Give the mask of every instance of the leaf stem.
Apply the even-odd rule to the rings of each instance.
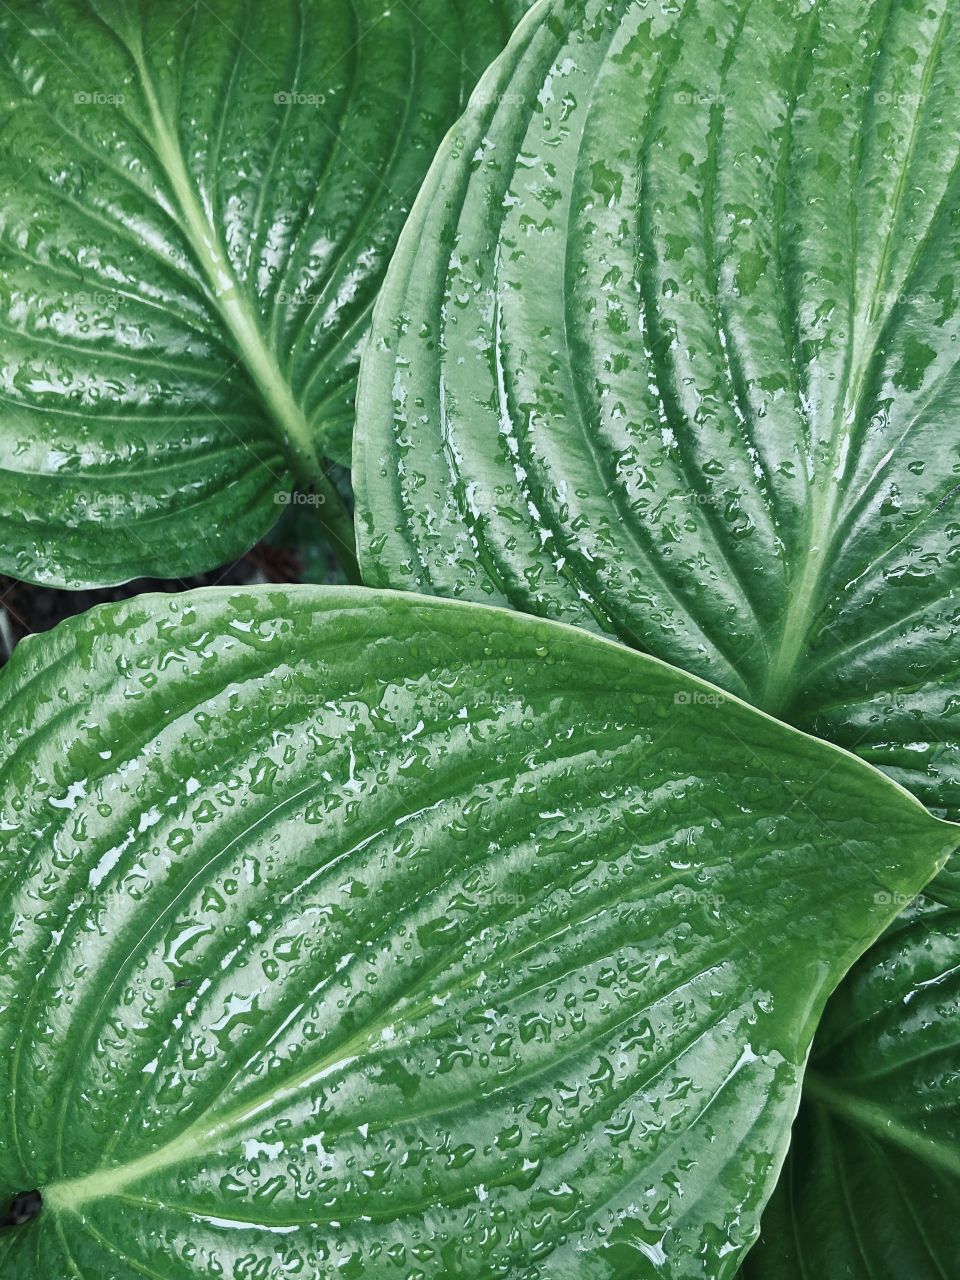
[[[164,115],[140,50],[134,51],[150,112],[154,150],[167,174],[184,220],[184,229],[209,284],[211,296],[235,342],[236,348],[261,398],[286,461],[298,485],[312,489],[323,500],[315,507],[328,539],[350,583],[361,586],[352,516],[328,477],[328,464],[318,453],[313,431],[278,363],[276,354],[264,339],[254,313],[233,270],[219,234],[191,179],[175,129]]]
[[[320,470],[311,483],[319,501],[313,508],[326,538],[351,585],[363,585],[356,552],[356,544],[353,519],[346,505],[326,470]]]

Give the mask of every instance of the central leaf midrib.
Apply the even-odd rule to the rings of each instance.
[[[853,1126],[933,1167],[940,1169],[953,1176],[960,1178],[960,1153],[955,1146],[927,1136],[905,1125],[881,1104],[874,1103],[832,1083],[815,1071],[808,1071],[804,1081],[804,1094],[807,1099],[816,1103]]]
[[[217,1150],[221,1140],[233,1140],[248,1122],[297,1096],[304,1088],[354,1061],[379,1042],[386,1027],[413,1023],[419,1016],[435,1007],[436,991],[417,1000],[411,1008],[401,1010],[402,999],[383,1010],[320,1060],[308,1064],[286,1082],[267,1089],[219,1115],[203,1112],[184,1131],[149,1153],[129,1161],[49,1184],[43,1195],[53,1208],[73,1212],[90,1200],[111,1197],[153,1175],[178,1164],[187,1163]],[[557,934],[574,929],[598,911],[597,903],[591,903],[588,910],[548,935],[538,938],[499,961],[510,964]],[[679,988],[675,985],[648,994],[637,1008],[632,1008],[617,1026],[629,1021]],[[698,976],[734,953],[717,948],[697,958]],[[478,974],[466,972],[445,988],[445,996],[467,989]],[[656,882],[658,892],[683,880],[683,873],[675,873]],[[610,1026],[598,1028],[587,1041],[611,1034]],[[557,1067],[557,1061],[542,1065],[541,1071]],[[690,980],[688,974],[681,979],[684,984]],[[580,1052],[582,1044],[570,1052]]]
[[[150,114],[155,151],[171,185],[184,220],[183,229],[208,282],[214,304],[235,345],[242,362],[268,412],[268,422],[294,475],[302,485],[313,485],[322,474],[322,463],[314,444],[310,426],[281,369],[275,353],[266,344],[219,238],[219,234],[204,210],[187,169],[180,144],[162,110],[142,55],[135,55]]]
[[[858,136],[856,153],[857,179],[851,188],[851,294],[849,302],[850,333],[841,393],[837,399],[829,442],[829,463],[825,485],[814,487],[802,573],[785,615],[779,649],[769,671],[760,705],[775,715],[785,710],[795,689],[797,666],[812,631],[823,586],[824,569],[831,556],[838,532],[836,522],[841,496],[840,478],[835,474],[844,438],[860,417],[872,352],[884,327],[885,316],[880,309],[892,257],[893,240],[907,189],[907,181],[916,149],[921,113],[939,58],[948,15],[945,9],[924,65],[917,108],[912,121],[909,141],[897,180],[864,325],[858,339],[857,287],[858,211],[853,195],[859,182],[863,147],[863,130]],[[883,40],[878,37],[873,54],[878,56]],[[895,6],[890,6],[887,17],[888,22]]]

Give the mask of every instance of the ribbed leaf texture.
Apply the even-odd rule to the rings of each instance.
[[[795,1137],[775,1196],[764,1215],[762,1240],[748,1256],[743,1280],[800,1280],[815,1276],[876,1280],[903,1276],[915,1280],[942,1280],[960,1273],[960,893],[944,874],[854,969],[832,1001],[818,1033]]]
[[[661,663],[580,631],[478,606],[346,589],[266,588],[235,595],[215,590],[106,606],[19,646],[0,682],[0,717],[15,741],[0,773],[0,1197],[39,1188],[40,1216],[0,1233],[0,1272],[11,1280],[311,1276],[537,1280],[731,1276],[754,1235],[783,1157],[815,1022],[839,977],[946,858],[958,834],[875,770]]]
[[[0,346],[0,571],[35,582],[72,586],[107,585],[143,575],[169,577],[209,570],[246,552],[280,515],[292,485],[322,482],[329,456],[348,461],[359,350],[385,265],[437,145],[525,6],[522,0],[286,0],[260,4],[245,0],[11,0],[0,9]],[[331,517],[336,495],[326,491],[332,534],[349,547],[353,534]]]
[[[877,764],[941,814],[960,815],[959,461],[955,425],[960,394],[956,263],[960,231],[960,22],[950,0],[918,5],[865,0],[705,0],[679,5],[542,0],[529,15],[435,163],[387,278],[361,380],[361,432],[356,451],[363,566],[369,582],[501,603],[605,632],[696,672]],[[957,1274],[959,1171],[935,1152],[956,1147],[958,1009],[951,979],[950,918],[922,910],[862,963],[888,1007],[862,1010],[893,1037],[866,1083],[823,1049],[830,1086],[863,1100],[836,1117],[816,1094],[800,1112],[790,1192],[783,1189],[757,1267],[777,1276],[883,1280]],[[857,1015],[864,979],[838,996],[828,1027]],[[926,981],[942,965],[942,979],[924,989],[922,1029],[911,1015],[911,975]],[[926,1057],[915,1075],[897,1064],[915,1042]],[[903,1146],[877,1140],[884,1123],[914,1152],[908,1176]],[[850,1216],[835,1194],[847,1175]]]
[[[956,735],[948,728],[960,702],[960,524],[954,511],[960,468],[953,424],[960,391],[957,296],[960,25],[948,0],[919,5],[855,0],[706,0],[675,6],[540,0],[438,157],[388,276],[365,366],[355,482],[362,500],[362,565],[369,582],[502,603],[610,632],[868,756],[936,806],[957,806],[960,792]]]

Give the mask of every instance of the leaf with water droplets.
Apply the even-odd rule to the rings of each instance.
[[[752,1241],[783,1157],[816,1018],[843,973],[946,859],[959,834],[863,761],[774,721],[714,687],[611,641],[507,611],[399,594],[300,587],[148,597],[101,608],[21,644],[0,678],[0,720],[11,735],[0,778],[0,1201],[37,1188],[41,1211],[0,1232],[0,1272],[10,1280],[308,1276],[316,1280],[397,1275],[425,1280],[597,1280],[641,1276],[727,1280]]]
[[[819,1276],[861,1280],[900,1276],[916,1280],[943,1280],[960,1274],[960,903],[956,874],[943,873],[857,965],[830,1003],[818,1033],[788,1160],[773,1200],[764,1214],[762,1236],[743,1269],[743,1280],[798,1280]]]
[[[601,0],[542,0],[526,17],[436,160],[388,274],[364,364],[355,466],[363,572],[370,583],[500,603],[606,632],[730,689],[758,705],[866,756],[940,811],[960,807],[960,451],[954,426],[960,394],[960,23],[949,0],[897,5],[856,0],[705,0],[677,6]]]
[[[706,0],[674,6],[542,0],[522,25],[435,163],[386,281],[361,379],[362,430],[355,446],[362,561],[367,581],[501,603],[606,632],[700,674],[877,764],[939,813],[960,817],[960,455],[954,421],[960,392],[960,186],[960,25],[948,0],[919,5],[839,0]],[[858,1212],[874,1242],[892,1230],[887,1196],[862,1197]],[[957,1040],[960,1017],[949,1001],[939,1006],[940,1035]],[[805,1141],[798,1177],[830,1148]],[[830,1168],[821,1169],[816,1187],[832,1187]],[[804,1224],[818,1230],[813,1197]]]
[[[211,569],[244,553],[275,522],[294,484],[321,486],[326,522],[350,559],[354,534],[325,476],[328,458],[348,459],[358,354],[384,267],[436,146],[525,6],[525,0],[308,0],[263,4],[216,0],[91,5],[84,0],[11,0],[0,8],[0,178],[4,193],[0,219],[0,570],[28,580],[72,586],[111,584],[142,575],[170,577]]]

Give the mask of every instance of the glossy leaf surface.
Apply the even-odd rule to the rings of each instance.
[[[150,597],[100,609],[20,645],[0,680],[0,719],[13,736],[0,773],[0,1196],[41,1188],[40,1217],[0,1233],[0,1272],[12,1280],[234,1277],[418,1275],[430,1280],[731,1276],[751,1239],[783,1156],[815,1019],[840,975],[939,866],[958,836],[879,773],[652,659],[582,633],[511,613],[409,596],[308,587]]]
[[[348,458],[358,354],[385,264],[437,144],[524,7],[522,0],[350,0],[294,0],[265,4],[215,0],[114,0],[13,0],[0,9],[0,187],[0,570],[31,581],[76,586],[206,571],[245,552],[275,520],[292,485],[315,482],[329,457]]]
[[[687,4],[542,0],[528,16],[437,159],[387,278],[365,366],[355,468],[362,509],[362,562],[369,582],[502,603],[604,631],[710,679],[785,718],[859,751],[943,810],[960,806],[956,716],[960,704],[958,442],[960,290],[960,22],[949,0],[902,4],[859,0],[701,0]]]
[[[942,814],[960,813],[958,585],[957,305],[959,24],[947,0],[921,5],[824,0],[817,5],[702,1],[682,6],[542,3],[527,20],[432,171],[388,279],[366,362],[355,478],[362,505],[362,557],[368,581],[504,603],[608,632],[702,674],[876,763]],[[897,1205],[887,1148],[826,1114],[814,1099],[800,1112],[792,1177],[768,1215],[759,1276],[951,1276],[958,1270],[955,1195],[929,1171]],[[946,944],[925,912],[894,942],[884,941],[863,966],[900,977],[876,984],[876,1023],[911,1032],[902,1003],[917,955],[935,956]],[[911,1125],[930,1094],[891,1059],[889,1114]],[[922,1039],[957,1044],[957,1006],[948,996],[926,1002]],[[943,1114],[924,1121],[954,1144],[957,1077],[945,1067]],[[843,987],[831,1020],[848,1015],[860,989]],[[849,1178],[850,1217],[834,1202],[841,1171]]]
[[[904,1276],[914,1280],[942,1280],[960,1272],[960,894],[947,874],[940,876],[857,966],[831,1001],[818,1033],[788,1160],[773,1200],[764,1214],[762,1240],[748,1256],[743,1280],[802,1280],[806,1277],[867,1280]]]

